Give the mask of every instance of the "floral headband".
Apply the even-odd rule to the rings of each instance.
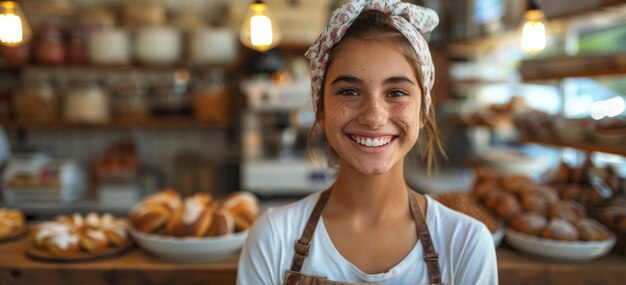
[[[342,39],[348,29],[361,12],[368,9],[379,10],[391,16],[395,27],[406,37],[413,47],[419,59],[422,74],[423,86],[426,90],[424,97],[425,109],[427,113],[431,100],[430,92],[434,83],[434,67],[427,41],[422,35],[429,33],[437,26],[439,19],[435,11],[427,8],[407,3],[403,3],[399,0],[351,0],[334,11],[329,23],[314,43],[304,55],[310,60],[310,66],[312,78],[312,92],[314,109],[319,98],[321,86],[328,63],[330,49]]]

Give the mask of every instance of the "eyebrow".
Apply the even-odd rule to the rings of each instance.
[[[359,83],[359,84],[363,82],[361,79],[355,76],[349,75],[341,75],[343,76],[339,76],[332,81],[331,84],[332,85],[342,81],[344,82],[356,84]],[[388,78],[383,81],[383,84],[388,84],[401,83],[405,82],[410,84],[415,85],[415,83],[407,77],[403,76],[393,76]]]

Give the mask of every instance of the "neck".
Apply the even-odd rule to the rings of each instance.
[[[328,203],[327,210],[327,214],[332,216],[339,215],[346,217],[351,217],[359,219],[367,223],[375,224],[398,218],[406,217],[409,213],[408,208],[408,187],[405,182],[403,171],[403,163],[401,162],[386,173],[378,175],[364,175],[348,165],[344,163],[340,163],[340,171],[335,183],[332,188],[331,197]]]

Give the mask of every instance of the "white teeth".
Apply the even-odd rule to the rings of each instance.
[[[372,138],[361,137],[353,135],[351,135],[351,138],[359,144],[370,147],[377,147],[385,145],[389,143],[392,139],[392,137],[388,137]]]

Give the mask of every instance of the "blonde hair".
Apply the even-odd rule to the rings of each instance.
[[[421,79],[423,78],[419,60],[414,49],[410,43],[395,27],[390,16],[379,10],[364,10],[355,20],[349,28],[340,42],[333,46],[330,52],[327,67],[331,65],[336,54],[342,47],[346,39],[372,40],[385,41],[389,40],[397,42],[404,56],[414,70],[418,78],[418,82],[423,94],[427,91],[424,86]],[[427,166],[429,175],[433,165],[438,164],[436,159],[440,156],[445,159],[446,155],[438,131],[435,120],[434,100],[430,105],[427,113],[424,107],[427,104],[421,103],[422,109],[420,113],[420,118],[425,134],[424,148],[419,148],[419,155],[426,159]],[[324,116],[324,88],[326,77],[324,77],[318,98],[315,103],[316,111],[315,115],[316,119],[314,123],[309,130],[307,144],[310,158],[318,158],[327,153],[320,153],[318,144],[327,142],[325,135],[317,121]],[[331,165],[336,163],[337,155],[329,146],[328,150],[330,154],[328,158]]]

